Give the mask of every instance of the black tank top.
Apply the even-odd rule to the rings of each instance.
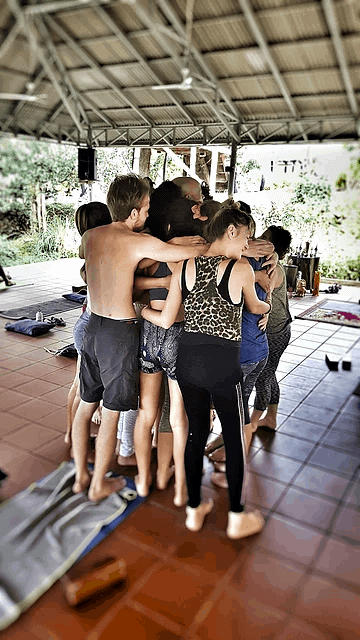
[[[159,300],[166,300],[169,291],[165,288],[155,288],[149,290],[149,295],[150,301]],[[168,266],[166,262],[160,262],[158,267],[156,271],[152,277],[156,278],[160,278],[173,275]]]
[[[195,258],[196,278],[194,286],[191,291],[187,290],[185,275],[188,260],[184,261],[181,277],[181,281],[185,319],[184,332],[201,333],[233,341],[241,341],[241,326],[243,302],[243,294],[239,303],[235,304],[231,301],[228,289],[228,285],[231,272],[236,260],[230,260],[219,284],[216,284],[218,267],[221,261],[228,259],[224,256],[200,256]]]

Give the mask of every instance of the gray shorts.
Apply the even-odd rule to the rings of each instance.
[[[174,323],[168,330],[157,326],[147,320],[143,320],[141,330],[139,368],[141,372],[151,374],[164,371],[167,376],[175,381],[177,375],[175,375],[179,338],[182,331],[183,322]]]
[[[89,320],[90,316],[90,312],[86,309],[78,319],[74,327],[73,332],[74,344],[79,356],[81,354],[81,350],[84,333],[85,328]]]

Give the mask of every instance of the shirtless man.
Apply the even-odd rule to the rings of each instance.
[[[138,263],[144,258],[163,261],[175,262],[200,255],[206,250],[207,245],[177,246],[164,243],[150,235],[137,233],[143,229],[147,218],[149,206],[149,184],[135,175],[117,176],[110,186],[107,201],[113,223],[90,230],[83,234],[79,257],[85,258],[88,288],[90,293],[92,313],[84,335],[80,372],[80,404],[73,423],[73,448],[76,471],[73,493],[83,492],[90,484],[88,497],[92,501],[98,501],[119,490],[126,484],[123,478],[106,478],[115,448],[119,412],[138,408],[138,363],[139,329],[132,301],[134,276]],[[91,478],[87,466],[87,452],[91,418],[101,399],[103,403],[102,421],[97,439],[94,472]]]

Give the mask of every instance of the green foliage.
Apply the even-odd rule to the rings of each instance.
[[[39,233],[25,234],[14,240],[9,240],[2,236],[0,238],[0,263],[4,267],[12,266],[18,264],[26,264],[54,260],[62,258],[76,257],[78,255],[76,245],[68,249],[67,236],[70,227],[63,221],[59,219],[53,219],[48,222],[47,229]]]
[[[114,180],[115,176],[129,173],[131,171],[133,156],[133,149],[129,148],[116,147],[112,148],[97,148],[97,176],[100,187],[103,192],[107,193],[110,183]]]
[[[50,203],[52,204],[47,204],[46,209],[47,216],[48,220],[53,220],[60,219],[64,221],[67,219],[70,221],[74,220],[75,211],[75,207],[71,204],[55,203]]]
[[[331,259],[321,260],[320,267],[321,274],[325,277],[330,278],[341,279],[355,281],[360,281],[360,255],[357,258],[344,260],[338,259]]]

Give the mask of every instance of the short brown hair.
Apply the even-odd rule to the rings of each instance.
[[[88,230],[100,226],[110,224],[112,221],[109,209],[108,209],[107,205],[101,202],[93,201],[93,202],[82,204],[77,210],[75,214],[75,223],[78,231],[81,236]]]
[[[115,177],[109,188],[107,196],[107,204],[113,221],[125,221],[129,216],[131,212],[134,208],[139,210],[144,197],[149,194],[150,185],[147,181],[134,174],[120,175]]]
[[[214,215],[206,226],[205,229],[205,237],[207,241],[211,243],[223,236],[227,229],[232,224],[236,228],[243,226],[248,227],[251,234],[253,233],[253,228],[254,222],[252,216],[242,209],[240,203],[236,203],[232,198],[230,198],[224,202],[221,207]]]

